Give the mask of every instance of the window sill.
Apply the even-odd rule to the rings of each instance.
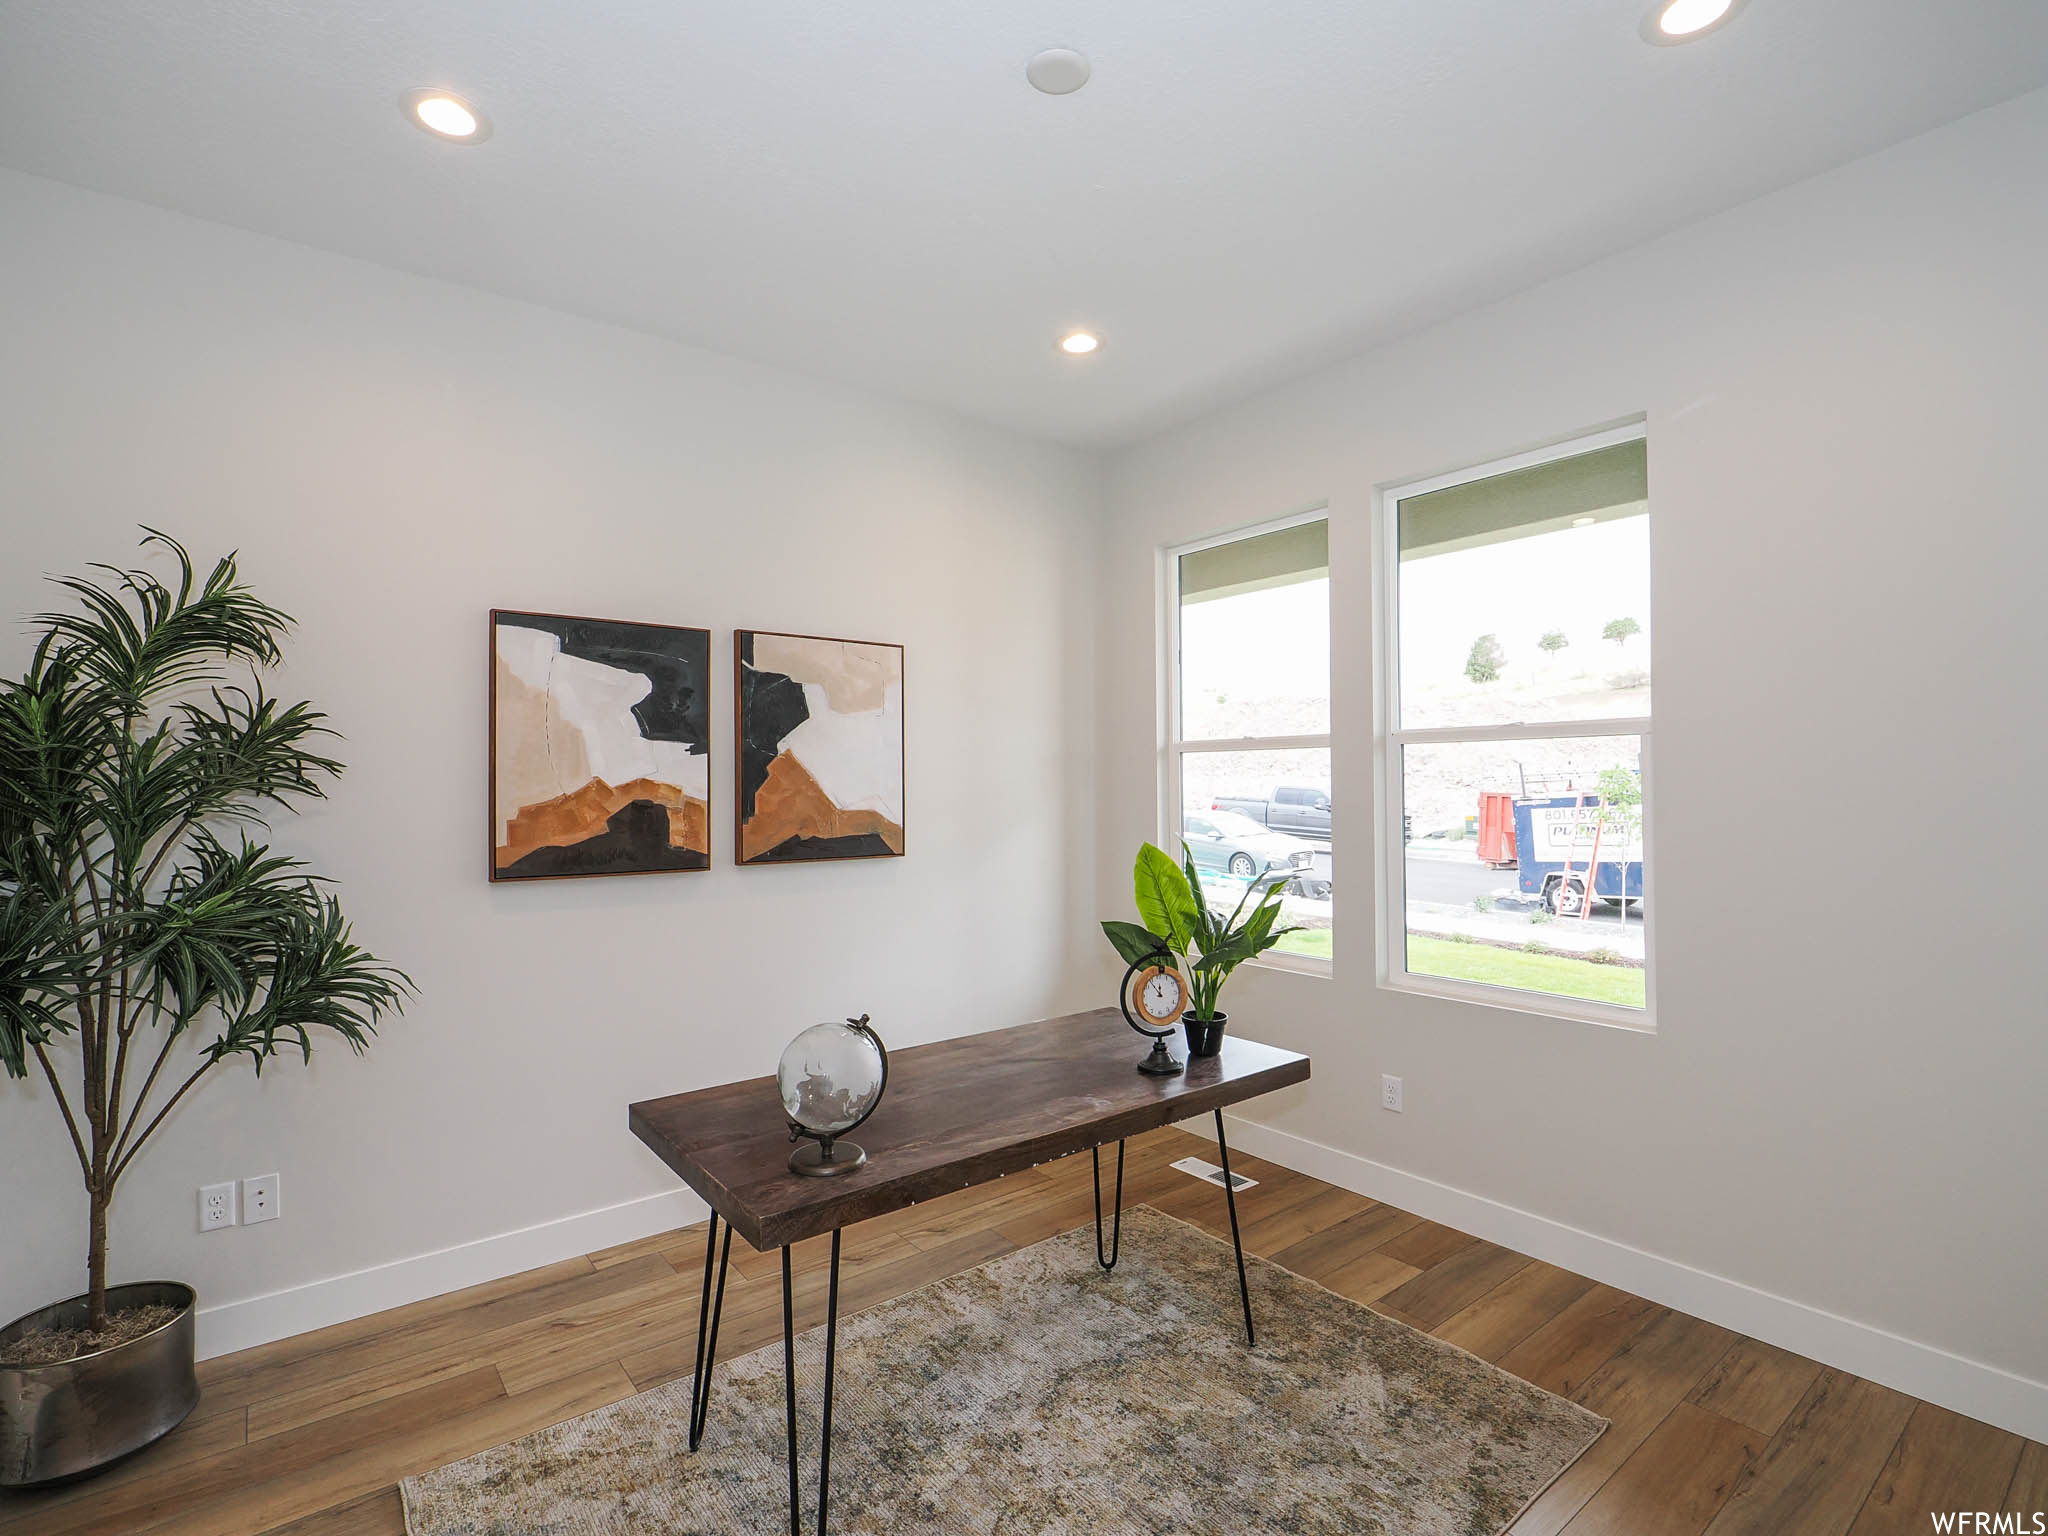
[[[1655,1035],[1656,1027],[1653,1009],[1634,1010],[1601,1003],[1545,995],[1512,988],[1446,978],[1419,976],[1404,971],[1382,977],[1378,985],[1385,990],[1434,997],[1531,1016],[1592,1024],[1640,1035]]]
[[[1269,952],[1244,963],[1259,969],[1284,972],[1329,980],[1333,979],[1333,961],[1326,959]]]

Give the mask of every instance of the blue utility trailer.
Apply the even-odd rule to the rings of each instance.
[[[1602,824],[1603,804],[1597,792],[1517,798],[1513,806],[1518,891],[1539,898],[1556,915],[1578,915],[1584,906],[1588,867],[1593,868],[1592,891],[1597,901],[1639,901],[1643,894],[1643,856],[1639,828],[1630,828],[1619,808],[1608,811]]]

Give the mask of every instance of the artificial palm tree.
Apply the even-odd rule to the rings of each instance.
[[[81,608],[37,617],[43,632],[21,679],[0,683],[0,1066],[17,1078],[38,1070],[53,1092],[83,1177],[89,1207],[88,1328],[107,1326],[107,1215],[117,1184],[171,1112],[209,1070],[239,1054],[261,1066],[287,1045],[310,1057],[312,1028],[329,1028],[360,1052],[385,1012],[402,1008],[410,981],[354,944],[340,905],[300,863],[249,839],[266,809],[317,796],[342,765],[315,749],[331,733],[308,703],[281,706],[262,686],[293,621],[240,584],[234,555],[221,559],[202,584],[184,547],[164,535],[144,530],[177,564],[175,587],[148,571],[95,566],[102,578],[59,578]]]

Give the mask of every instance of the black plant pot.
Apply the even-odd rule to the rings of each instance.
[[[1214,1057],[1219,1054],[1224,1032],[1228,1022],[1228,1012],[1219,1012],[1209,1019],[1198,1019],[1191,1015],[1185,1017],[1183,1021],[1190,1057],[1198,1059]]]
[[[182,1422],[199,1400],[194,1364],[196,1295],[190,1287],[177,1282],[145,1282],[109,1288],[110,1311],[157,1304],[178,1309],[173,1319],[135,1339],[71,1360],[42,1365],[0,1366],[0,1488],[27,1487],[90,1473],[159,1439]],[[29,1330],[83,1327],[87,1298],[81,1296],[28,1313],[0,1331],[0,1343],[10,1342]]]

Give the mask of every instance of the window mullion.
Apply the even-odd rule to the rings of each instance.
[[[1290,736],[1275,736],[1175,741],[1172,748],[1179,753],[1216,753],[1237,751],[1329,749],[1331,739],[1328,733]]]
[[[1650,717],[1620,717],[1589,720],[1565,720],[1550,722],[1519,722],[1470,726],[1414,728],[1390,732],[1389,739],[1396,746],[1447,743],[1648,735],[1651,727]]]

